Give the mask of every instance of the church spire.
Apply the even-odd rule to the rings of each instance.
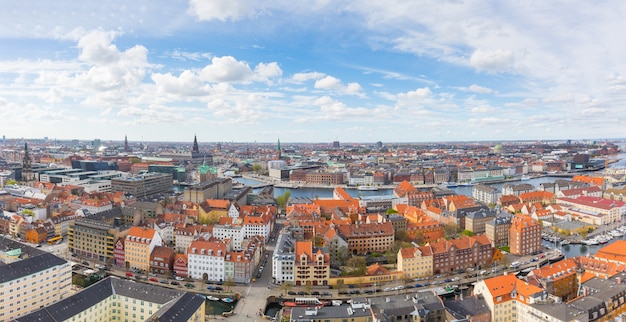
[[[199,149],[196,135],[194,135],[194,140],[192,149],[192,153],[199,153]]]
[[[281,154],[281,150],[280,139],[278,139],[277,146],[277,150],[278,160],[281,160],[282,155]]]
[[[124,151],[128,153],[129,152],[130,152],[129,146],[128,143],[127,135],[125,135],[124,147]]]

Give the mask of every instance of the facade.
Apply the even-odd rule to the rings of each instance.
[[[577,275],[577,266],[575,260],[570,258],[535,269],[528,274],[528,280],[535,281],[550,294],[558,297],[566,301],[577,298],[579,285]]]
[[[86,321],[95,322],[126,321],[128,322],[161,321],[205,322],[205,296],[162,287],[150,284],[138,283],[115,277],[108,277],[76,294],[51,305],[41,308],[32,313],[14,320],[20,322],[55,321],[82,322]]]
[[[117,226],[116,224],[105,222],[92,218],[82,218],[71,222],[68,231],[68,250],[82,258],[104,262],[114,259],[114,253],[115,243],[119,238],[123,238],[128,232],[129,226]]]
[[[336,229],[339,234],[348,244],[348,251],[352,254],[368,254],[374,252],[383,253],[392,249],[395,235],[394,234],[392,222],[386,222],[384,223],[356,224],[348,225],[338,225]]]
[[[446,310],[441,300],[434,292],[427,290],[423,290],[411,294],[380,297],[374,297],[368,300],[371,302],[371,314],[374,318],[374,321],[383,321],[388,322],[392,321],[403,322],[407,321],[416,322],[434,322],[449,321],[446,317]]]
[[[488,205],[491,204],[496,205],[502,194],[499,190],[493,187],[480,184],[476,184],[472,189],[472,197],[480,202]]]
[[[493,248],[490,242],[485,235],[471,236],[463,236],[458,239],[444,240],[427,244],[431,247],[433,256],[433,274],[437,274],[453,272],[470,268],[478,268],[489,265],[492,261],[493,257]]]
[[[0,249],[5,261],[0,267],[0,321],[12,321],[16,318],[32,312],[39,309],[43,306],[48,306],[60,301],[69,295],[72,284],[72,272],[69,262],[53,255],[3,238],[0,244]]]
[[[504,216],[502,217],[497,217],[491,220],[485,224],[485,234],[491,242],[494,247],[497,247],[509,245],[509,239],[511,223],[511,216]]]
[[[124,243],[125,239],[124,238],[120,238],[116,241],[114,249],[114,265],[118,267],[125,267]]]
[[[173,180],[171,175],[159,173],[146,173],[141,175],[119,178],[115,178],[111,179],[111,188],[112,192],[123,192],[127,194],[130,194],[138,198],[143,198],[159,194],[166,194],[173,190]]]
[[[403,248],[399,250],[397,260],[397,270],[401,272],[404,279],[412,279],[422,277],[433,276],[433,258],[432,247],[428,246],[422,246],[410,248]]]
[[[189,277],[206,281],[214,281],[221,282],[225,281],[225,259],[227,251],[231,251],[224,242],[210,241],[199,238],[191,243],[187,252],[188,264],[188,273]]]
[[[199,184],[186,188],[183,194],[183,200],[193,202],[198,204],[208,199],[222,199],[226,194],[232,190],[232,181],[228,178],[220,178],[222,179],[217,179],[207,182],[203,182]]]
[[[161,246],[155,246],[150,255],[150,271],[155,273],[168,275],[173,272],[173,267],[175,256],[174,249],[169,247]]]
[[[173,270],[176,275],[177,276],[184,277],[184,278],[188,277],[188,269],[187,254],[175,254],[175,260],[173,266]]]
[[[495,214],[487,209],[483,209],[473,212],[467,213],[465,217],[465,229],[470,231],[476,234],[485,234],[485,224],[491,220],[495,219]]]
[[[233,244],[233,250],[238,251],[243,250],[244,244],[243,246],[244,238],[243,227],[239,225],[223,224],[225,225],[214,225],[213,230],[213,236],[218,239],[222,240],[227,239],[231,239]]]
[[[558,198],[556,203],[568,207],[568,212],[578,216],[580,221],[595,225],[604,225],[620,221],[626,212],[626,203],[622,201],[605,199],[599,197],[583,196],[576,198]]]
[[[346,173],[342,172],[307,172],[305,176],[305,180],[309,183],[320,184],[333,185],[337,185],[344,184],[346,180]]]
[[[490,310],[493,321],[500,322],[534,321],[537,319],[520,319],[519,317],[526,304],[537,303],[546,298],[546,296],[541,288],[518,279],[512,274],[507,274],[478,281],[473,291],[473,295],[482,296]]]
[[[509,237],[510,253],[517,255],[527,255],[536,253],[542,250],[541,238],[542,226],[539,222],[535,220],[529,215],[525,215],[517,214],[512,217]]]
[[[296,259],[294,248],[295,244],[295,240],[291,237],[289,233],[283,233],[278,236],[272,257],[272,276],[275,282],[280,284],[284,282],[292,283],[293,285],[295,279],[294,274],[295,261]]]
[[[324,253],[321,249],[314,250],[312,241],[297,241],[295,245],[295,252],[296,258],[294,269],[294,285],[327,285],[330,274],[330,256],[328,253]]]
[[[130,228],[129,232],[125,239],[124,246],[125,250],[124,255],[127,268],[134,268],[145,271],[150,271],[150,256],[155,247],[162,246],[162,240],[155,230],[144,227],[137,227],[135,226]]]

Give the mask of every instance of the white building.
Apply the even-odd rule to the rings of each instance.
[[[272,257],[272,276],[276,283],[289,282],[293,284],[295,279],[294,277],[295,255],[295,240],[292,240],[288,233],[284,233],[279,235]]]
[[[0,321],[12,321],[17,317],[22,316],[37,310],[44,306],[48,306],[61,300],[68,296],[72,283],[72,271],[69,262],[51,254],[4,239],[0,243],[0,254],[4,263],[0,267]]]
[[[239,251],[243,250],[243,244],[244,238],[243,227],[229,224],[223,225],[214,225],[213,232],[213,236],[221,240],[231,239],[233,244],[233,248],[235,251]]]
[[[209,241],[199,238],[191,243],[187,252],[188,260],[188,276],[195,279],[201,279],[207,281],[225,281],[225,259],[227,251],[232,251],[228,248],[226,243]]]

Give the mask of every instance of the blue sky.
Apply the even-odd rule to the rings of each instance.
[[[190,141],[196,133],[199,141],[274,142],[279,138],[283,142],[402,142],[626,138],[626,42],[621,40],[626,26],[626,1],[581,2],[555,1],[412,1],[328,0],[292,1],[214,0],[138,1],[20,1],[0,3],[0,118],[4,120],[0,134],[10,138],[37,138],[122,140],[125,134],[132,141]]]

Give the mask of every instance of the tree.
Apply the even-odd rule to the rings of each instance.
[[[468,236],[470,237],[475,235],[474,232],[473,232],[469,230],[466,229],[462,231],[461,234],[462,235]]]
[[[305,292],[309,293],[311,292],[313,288],[310,281],[307,281],[303,287],[305,291]]]
[[[410,239],[406,230],[400,229],[396,231],[395,236],[395,240],[403,241],[407,242],[411,240]]]
[[[212,318],[215,318],[215,310],[213,306],[214,305],[205,305],[205,314],[208,315],[212,316]]]
[[[252,166],[252,170],[255,172],[260,172],[258,171],[262,170],[262,166],[259,164],[255,164]]]
[[[320,235],[315,235],[313,238],[313,246],[317,247],[321,247],[324,246],[324,238]]]
[[[579,234],[582,239],[586,239],[586,238],[588,235],[588,231],[586,230],[581,230]]]
[[[444,234],[446,239],[450,239],[456,237],[459,231],[458,226],[454,223],[447,223],[449,224],[445,224],[443,228],[444,230]]]
[[[345,285],[343,279],[339,279],[336,284],[335,287],[338,291],[339,292],[341,292],[345,287]]]
[[[340,246],[337,250],[337,257],[336,259],[339,266],[345,266],[349,257],[349,252],[347,246],[343,245],[345,246]]]
[[[235,285],[235,284],[234,280],[232,276],[227,276],[224,282],[224,286],[228,287],[227,288],[227,291],[230,292],[230,288]]]
[[[399,212],[395,210],[396,209],[390,208],[386,210],[386,214],[396,214]]]
[[[282,282],[280,286],[281,291],[284,291],[284,293],[288,293],[293,288],[293,284],[290,282]]]
[[[360,257],[354,256],[356,257],[352,257],[347,260],[347,266],[353,269],[365,268],[366,266],[366,261],[364,257]]]
[[[281,195],[277,197],[276,196],[276,201],[279,207],[284,209],[290,197],[290,191],[288,190]]]
[[[13,179],[10,179],[6,181],[5,184],[6,185],[17,185],[18,183],[18,181]]]
[[[424,233],[421,231],[417,231],[415,234],[415,242],[419,244],[424,244],[426,239]]]

